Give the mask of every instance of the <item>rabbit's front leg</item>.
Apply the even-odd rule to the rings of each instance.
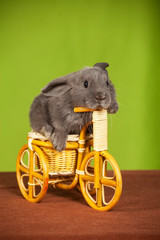
[[[109,114],[110,112],[112,114],[117,112],[119,107],[117,102],[115,101],[113,101],[110,106],[109,106],[107,110]]]
[[[68,134],[66,131],[57,129],[54,129],[54,131],[50,138],[51,141],[53,146],[56,150],[60,152],[66,148],[66,145]]]
[[[43,126],[39,132],[43,135],[48,139],[50,139],[50,138],[52,134],[54,129],[51,125],[47,124],[44,125],[46,126]]]

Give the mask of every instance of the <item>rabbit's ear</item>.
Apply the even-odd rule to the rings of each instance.
[[[46,96],[49,97],[54,96],[58,96],[62,95],[67,92],[71,89],[71,87],[68,82],[65,78],[60,78],[56,79],[52,81],[45,87],[40,91]]]
[[[109,66],[109,64],[104,62],[99,62],[101,63],[97,63],[92,67],[97,67],[103,69],[101,70],[105,70],[105,68]]]

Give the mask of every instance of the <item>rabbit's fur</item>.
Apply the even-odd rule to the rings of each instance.
[[[30,118],[31,126],[33,130],[42,134],[50,140],[57,151],[61,151],[65,149],[67,139],[67,135],[73,133],[79,134],[82,128],[86,123],[91,122],[92,118],[92,112],[74,113],[74,107],[84,107],[92,109],[107,109],[108,113],[114,113],[118,111],[118,104],[116,100],[115,90],[113,85],[109,79],[107,70],[105,68],[109,66],[108,63],[98,63],[91,67],[87,67],[81,70],[56,79],[50,82],[47,86],[43,88],[41,94],[36,97],[33,102],[31,106],[30,113]]]

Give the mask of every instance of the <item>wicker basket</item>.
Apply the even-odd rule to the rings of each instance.
[[[41,149],[43,152],[45,156],[47,161],[48,169],[50,175],[71,175],[75,173],[77,156],[77,150],[65,150],[61,152],[57,152],[57,151],[51,148],[41,147]]]
[[[43,152],[46,158],[48,169],[49,174],[54,176],[59,175],[70,175],[74,174],[76,169],[76,165],[78,154],[78,149],[67,149],[61,152],[56,151],[54,148],[49,147],[39,146]],[[43,142],[49,141],[48,139],[39,133],[33,131],[28,133],[28,139],[32,141],[33,139],[42,141]],[[79,135],[68,135],[68,139],[66,139],[70,142],[78,142],[79,140]],[[38,169],[42,169],[42,165],[40,159],[35,154],[35,165],[36,165]],[[93,138],[93,136],[91,133],[90,135],[86,135],[85,140],[88,140]]]

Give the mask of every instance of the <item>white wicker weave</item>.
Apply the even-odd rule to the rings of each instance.
[[[93,140],[93,144],[94,150],[99,151],[107,150],[108,149],[107,136],[107,110],[103,110],[101,111],[94,111],[93,114],[93,133],[94,137]]]
[[[28,137],[30,138],[39,140],[44,141],[49,141],[49,139],[48,139],[44,136],[41,134],[37,132],[32,131],[28,133]],[[79,141],[79,135],[71,134],[69,135],[68,136],[67,142],[68,141],[72,141],[70,142],[75,141]],[[93,134],[89,134],[91,135],[86,135],[85,141],[86,140],[88,140],[93,138]]]

